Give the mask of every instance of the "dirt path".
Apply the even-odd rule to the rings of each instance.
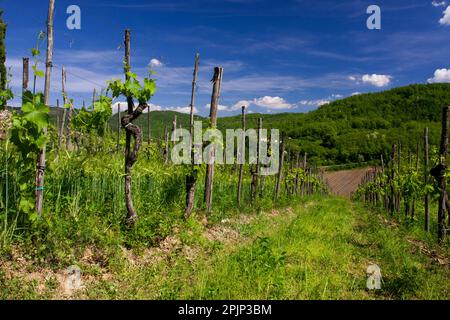
[[[345,197],[350,198],[351,194],[356,191],[365,174],[373,168],[365,168],[339,171],[325,172],[325,178],[333,194]]]

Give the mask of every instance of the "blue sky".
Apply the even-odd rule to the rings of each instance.
[[[223,66],[224,74],[220,104],[220,116],[237,114],[239,105],[246,104],[251,112],[275,113],[280,112],[306,112],[325,102],[359,93],[378,91],[413,83],[450,82],[450,2],[425,0],[365,1],[361,0],[333,1],[292,0],[282,1],[252,0],[214,0],[148,1],[140,0],[118,1],[56,0],[55,23],[55,45],[51,100],[53,104],[61,95],[61,66],[67,67],[67,93],[79,107],[83,100],[90,101],[94,86],[99,90],[111,78],[122,77],[123,45],[123,30],[130,27],[132,34],[132,69],[143,77],[152,59],[159,90],[152,99],[153,109],[168,109],[184,111],[189,103],[195,52],[201,53],[196,106],[200,115],[207,115],[211,91],[211,79],[214,66]],[[40,30],[44,30],[47,12],[47,0],[0,0],[0,7],[4,9],[4,20],[8,23],[7,40],[7,65],[11,67],[12,79],[11,84],[15,92],[20,93],[22,57],[28,56]],[[69,30],[66,26],[66,9],[71,3],[81,7],[81,30]],[[375,4],[381,8],[382,30],[367,30],[367,6]],[[40,79],[38,89],[43,87]]]

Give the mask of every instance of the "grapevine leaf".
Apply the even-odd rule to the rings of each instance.
[[[49,122],[49,114],[48,116],[49,109],[47,106],[43,105],[38,105],[35,107],[31,103],[27,104],[22,107],[22,111],[25,113],[23,117],[27,121],[31,122],[37,126],[38,130],[41,130],[47,126]]]
[[[26,213],[30,213],[34,206],[34,205],[30,200],[25,198],[21,198],[20,203],[19,201],[19,206],[20,210]]]

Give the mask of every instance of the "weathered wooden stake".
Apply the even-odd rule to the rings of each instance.
[[[174,143],[173,142],[171,138],[173,133],[174,134],[175,134],[177,129],[177,117],[175,114],[173,119],[172,126],[172,130],[169,136],[170,136],[170,147],[169,154],[171,149],[172,151]],[[170,160],[170,157],[169,158]]]
[[[168,126],[165,126],[164,133],[165,145],[163,155],[164,153],[164,163],[167,164],[168,164],[169,160],[169,133],[167,127]]]
[[[44,101],[45,105],[49,106],[50,90],[50,84],[52,67],[53,53],[54,38],[53,37],[53,28],[54,8],[55,0],[49,0],[48,12],[47,27],[47,44],[46,67],[45,74],[44,97]],[[44,189],[44,176],[45,172],[46,152],[46,146],[44,145],[42,149],[38,152],[36,174],[35,208],[35,209],[39,216],[42,216],[43,209]],[[43,128],[43,134],[47,136],[47,128]]]
[[[94,109],[94,105],[96,100],[96,90],[94,87],[93,91],[92,100],[92,109]]]
[[[443,242],[446,236],[446,214],[448,209],[447,204],[448,205],[447,185],[446,178],[447,162],[448,150],[449,128],[449,123],[450,107],[443,108],[442,121],[442,127],[440,149],[440,163],[435,167],[431,169],[431,174],[436,180],[438,184],[440,191],[438,210],[438,238],[439,244]]]
[[[426,185],[428,184],[429,170],[429,152],[428,133],[428,129],[427,126],[424,130],[424,184]],[[425,221],[424,228],[426,232],[430,231],[429,207],[429,196],[428,192],[427,192],[424,197],[424,207]]]
[[[401,166],[401,157],[402,145],[400,141],[399,140],[397,160],[398,162],[398,171],[399,179],[401,176],[401,171],[402,173]],[[397,214],[398,213],[400,212],[401,202],[401,194],[400,190],[397,190],[396,210]]]
[[[65,87],[65,70],[66,69],[62,68],[61,76],[62,84],[63,105],[63,114],[60,129],[59,127],[58,147],[60,150],[62,146],[62,142],[64,134],[65,122],[67,114],[67,109],[65,105],[66,104]]]
[[[283,177],[284,154],[285,148],[285,137],[283,133],[281,139],[280,151],[279,164],[279,168],[276,182],[275,193],[275,197],[274,195],[275,200],[277,200],[279,196],[281,186],[281,182]]]
[[[128,215],[127,219],[131,222],[136,219],[137,215],[132,201],[132,196],[131,185],[132,181],[131,172],[131,166],[129,162],[131,155],[131,141],[132,133],[126,129],[125,163],[125,193],[126,203]],[[125,37],[124,41],[125,51],[124,63],[125,63],[124,71],[126,80],[129,80],[128,72],[131,68],[131,63],[130,30],[126,29],[125,32]],[[130,95],[127,99],[128,116],[132,115],[134,107],[134,103],[133,99]]]
[[[194,120],[195,100],[195,94],[197,83],[196,85],[198,71],[199,63],[199,53],[196,53],[195,58],[195,62],[194,67],[192,84],[191,91],[190,113],[190,123],[191,137],[193,137],[194,124]],[[193,160],[193,156],[192,154],[192,158]]]
[[[383,204],[386,211],[390,210],[389,209],[389,204],[388,197],[385,192],[385,194],[383,196]],[[381,176],[383,177],[385,174],[385,166],[383,154],[382,153],[380,157],[381,161]],[[383,188],[384,188],[384,179],[380,180],[383,181],[381,184],[380,182],[380,191],[382,187]]]
[[[296,156],[296,164],[295,169],[296,167],[296,172],[294,184],[294,194],[297,195],[298,195],[298,188],[299,178],[300,160],[300,153],[298,152]]]
[[[391,159],[390,163],[389,161],[390,171],[390,191],[391,189],[389,200],[389,204],[390,212],[392,213],[394,212],[396,208],[396,203],[395,205],[396,200],[395,189],[394,185],[395,173],[395,164],[396,146],[394,143],[392,146]]]
[[[256,197],[258,186],[260,170],[260,163],[259,165],[260,158],[260,154],[259,156],[260,150],[260,139],[262,127],[262,118],[258,119],[257,141],[257,152],[256,163],[253,167],[251,174],[252,179],[251,186],[251,201],[255,201]]]
[[[259,197],[262,198],[263,196],[265,180],[265,176],[261,174],[261,138],[263,126],[263,119],[259,117],[258,124],[258,145],[257,172],[258,177],[259,181],[258,180],[259,186]]]
[[[29,58],[25,57],[24,59],[23,57],[23,70],[22,89],[22,96],[24,96],[24,93],[28,90],[29,76]]]
[[[117,126],[118,124],[117,133],[117,152],[119,153],[121,148],[120,143],[120,139],[121,123],[121,111],[120,113],[121,108],[121,104],[119,102],[118,106],[117,115]]]
[[[147,141],[149,145],[151,141],[151,126],[150,119],[151,121],[151,116],[150,111],[151,113],[150,107],[149,105],[147,115],[147,126],[148,128]]]
[[[306,181],[305,182],[306,178],[307,158],[307,154],[305,151],[304,155],[302,167],[304,176],[305,178],[303,182],[302,180],[301,187],[301,195],[303,196],[305,195]]]
[[[242,163],[240,164],[239,165],[239,174],[237,190],[237,204],[240,205],[241,203],[242,186],[244,171],[244,164]],[[243,145],[242,149],[245,150],[245,134],[246,126],[245,111],[246,107],[242,105],[241,109],[242,109],[241,119],[242,125],[242,129],[244,133],[244,135],[242,141]],[[239,146],[238,149],[239,151]]]
[[[223,73],[223,67],[215,67],[214,71],[214,75],[212,80],[213,84],[213,88],[210,107],[210,128],[216,129],[217,125],[217,113],[219,102],[221,85]],[[210,152],[206,170],[205,187],[205,192],[204,199],[206,206],[207,212],[210,213],[212,209],[213,183],[215,154],[216,150],[214,145],[210,150]]]
[[[66,77],[66,71],[64,67],[62,69],[62,91],[64,108],[67,108],[67,129],[66,146],[67,150],[71,150],[72,148],[72,134],[71,130],[72,112],[72,108],[71,106],[67,107],[67,95],[65,91],[65,83],[67,78]]]
[[[186,176],[186,205],[185,214],[188,218],[190,216],[194,207],[195,193],[195,188],[197,177],[195,171],[194,173],[195,167],[195,148],[201,148],[201,146],[194,146],[194,141],[193,137],[194,133],[194,122],[195,100],[196,81],[197,77],[199,64],[199,53],[196,53],[195,57],[195,61],[193,75],[192,86],[191,91],[190,114],[190,134],[191,142],[190,140],[191,156],[191,171]]]
[[[416,164],[415,168],[417,175],[419,172],[419,141],[418,139],[416,146]],[[415,196],[412,200],[411,217],[414,218],[416,209],[416,200]]]
[[[58,132],[58,140],[60,136],[60,134],[59,136],[60,124],[60,115],[59,110],[60,106],[59,103],[59,99],[57,99],[56,108],[57,112],[56,110],[56,128]],[[52,148],[53,150],[53,145],[54,143],[52,140]]]

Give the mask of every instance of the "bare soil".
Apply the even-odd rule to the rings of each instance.
[[[332,193],[336,195],[345,197],[350,198],[352,194],[357,190],[359,185],[367,172],[374,169],[370,167],[365,168],[355,169],[350,170],[336,171],[325,172],[324,178],[328,185]]]

